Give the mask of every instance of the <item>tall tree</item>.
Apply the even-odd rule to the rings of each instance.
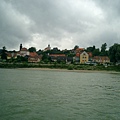
[[[115,62],[120,62],[120,44],[116,44],[118,43],[115,44],[109,48],[109,55],[111,62],[117,63]]]
[[[107,44],[105,43],[103,44],[102,44],[101,48],[101,52],[105,52],[107,47]]]
[[[2,50],[1,59],[5,59],[6,61],[7,58],[6,49],[5,45]]]
[[[106,56],[107,54],[106,47],[107,49],[107,44],[105,42],[103,45],[102,43],[101,50],[101,54],[99,55],[103,56]]]

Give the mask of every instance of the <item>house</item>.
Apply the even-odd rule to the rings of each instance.
[[[75,55],[74,60],[77,64],[78,63],[80,62],[80,55],[84,50],[84,48],[78,48],[74,51]]]
[[[13,58],[13,59],[17,59],[17,52],[11,51],[6,53],[7,55],[7,59],[9,60]]]
[[[27,48],[23,47],[25,48],[21,48],[20,52],[19,50],[19,55],[23,57],[26,57],[24,56],[29,55],[29,50],[28,52]]]
[[[35,63],[40,62],[41,58],[41,56],[40,56],[35,52],[31,52],[29,53],[28,62],[34,62]]]
[[[48,56],[52,59],[50,60],[54,62],[56,61],[61,62],[61,61],[66,62],[66,55],[64,54],[51,54]]]
[[[80,55],[80,63],[83,64],[87,62],[88,62],[89,58],[89,57],[88,53],[84,51],[84,53],[83,51]]]
[[[110,60],[108,56],[94,56],[93,58],[93,62],[101,63],[102,64],[106,63],[110,63]]]
[[[11,53],[7,53],[7,58],[9,61],[12,57]]]

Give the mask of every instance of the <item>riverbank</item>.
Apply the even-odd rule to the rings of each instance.
[[[75,70],[61,69],[57,69],[43,68],[16,68],[19,70],[31,70],[44,71],[52,71],[65,72],[74,72],[87,73],[105,73],[118,74],[116,73],[120,74],[120,72],[113,71],[109,71],[103,70],[105,71],[101,70],[97,71],[99,70]]]

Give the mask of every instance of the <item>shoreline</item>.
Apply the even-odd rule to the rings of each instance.
[[[120,72],[113,71],[99,70],[74,70],[62,69],[58,69],[52,68],[54,69],[48,68],[17,68],[15,69],[22,70],[32,70],[45,71],[52,71],[65,72],[73,72],[86,73],[108,73],[115,74],[113,73],[117,74],[116,73],[120,74]]]

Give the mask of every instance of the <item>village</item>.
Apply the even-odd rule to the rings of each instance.
[[[8,51],[4,48],[0,50],[0,61],[12,62],[21,62],[36,63],[40,63],[38,62],[45,63],[55,63],[53,62],[62,63],[60,62],[68,64],[76,63],[79,64],[94,64],[94,65],[98,63],[99,64],[106,64],[110,63],[110,59],[108,55],[106,54],[100,56],[96,54],[96,56],[92,51],[93,48],[95,51],[95,46],[87,48],[88,49],[83,48],[79,48],[79,46],[75,46],[74,49],[70,50],[64,49],[66,50],[60,50],[56,47],[52,49],[51,48],[51,47],[48,43],[48,46],[43,50],[36,51],[36,48],[34,47],[32,47],[28,49],[27,48],[22,46],[22,44],[20,44],[19,51]],[[5,54],[4,52],[2,51],[5,51]],[[4,55],[2,54],[4,53]],[[92,50],[89,50],[90,49]],[[105,50],[104,51],[105,53]]]

